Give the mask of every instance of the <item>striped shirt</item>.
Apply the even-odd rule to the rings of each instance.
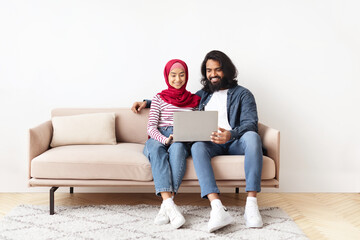
[[[168,103],[161,99],[160,95],[157,95],[152,99],[147,128],[147,132],[150,137],[164,144],[165,144],[167,137],[162,134],[157,128],[160,127],[173,126],[173,113],[183,111],[191,111],[195,108],[187,107],[178,107],[174,105]]]

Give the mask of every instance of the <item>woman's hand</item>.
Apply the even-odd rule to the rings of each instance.
[[[146,101],[142,101],[144,102],[134,102],[131,108],[131,109],[134,113],[138,113],[143,109],[146,107]]]
[[[212,132],[211,139],[211,141],[217,144],[224,144],[231,139],[231,135],[230,131],[227,130],[219,127],[220,128],[218,128],[220,132]]]
[[[169,134],[171,135],[166,139],[165,144],[165,145],[169,146],[167,145],[170,145],[173,139],[173,134]]]

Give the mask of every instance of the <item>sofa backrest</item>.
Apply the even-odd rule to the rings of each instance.
[[[82,114],[95,113],[114,112],[116,116],[115,123],[116,138],[118,142],[141,143],[145,143],[148,138],[147,131],[147,126],[149,109],[143,109],[140,113],[136,114],[132,112],[129,108],[57,108],[52,110],[51,115],[52,117],[59,116],[68,116]]]
[[[116,116],[115,123],[116,138],[118,143],[119,142],[140,143],[144,144],[148,138],[147,131],[147,125],[148,119],[149,109],[143,109],[140,113],[136,114],[132,112],[129,108],[57,108],[52,110],[51,115],[52,117],[59,116],[69,116],[73,115],[93,113],[114,112]],[[263,137],[264,131],[267,127],[259,122],[258,126],[260,136]]]

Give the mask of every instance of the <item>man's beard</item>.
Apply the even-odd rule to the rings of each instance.
[[[222,78],[221,78],[219,82],[215,83],[212,83],[208,78],[208,83],[209,89],[211,93],[218,91],[221,89],[227,89],[228,87],[227,81],[225,77],[224,77]]]

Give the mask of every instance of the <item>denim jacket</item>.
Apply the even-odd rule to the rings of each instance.
[[[228,120],[232,130],[230,130],[231,134],[231,140],[238,139],[242,136],[245,132],[250,131],[258,132],[258,120],[257,109],[255,99],[252,93],[247,89],[238,85],[234,87],[229,89],[227,93],[227,108]],[[199,110],[203,111],[206,105],[209,101],[212,96],[212,93],[205,92],[204,90],[200,90],[195,94],[201,97],[201,100],[199,104]]]
[[[258,132],[258,120],[257,109],[255,99],[251,92],[247,89],[238,85],[234,87],[229,89],[227,93],[227,108],[228,120],[232,130],[230,130],[231,134],[231,140],[237,139],[241,138],[242,135],[248,131]],[[201,97],[199,105],[199,110],[203,111],[206,105],[209,101],[212,96],[212,93],[205,92],[204,90],[200,90],[195,94]],[[146,99],[147,105],[146,107],[150,107],[151,101]]]

